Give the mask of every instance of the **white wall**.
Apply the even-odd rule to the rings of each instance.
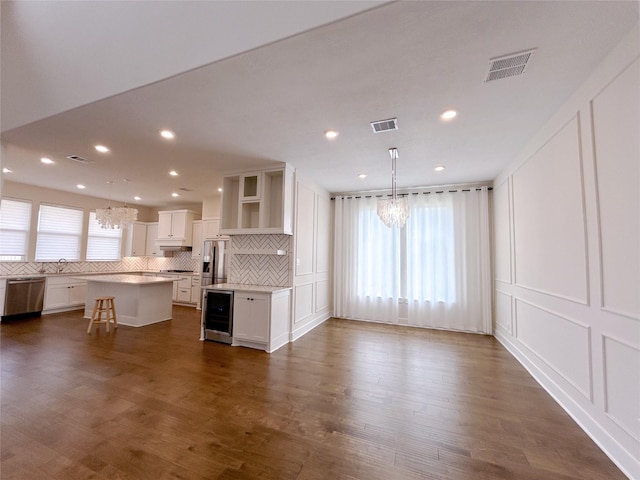
[[[640,479],[640,111],[640,45],[637,27],[602,63],[494,183],[495,289],[495,335],[587,432],[628,476]]]
[[[330,317],[331,293],[332,289],[330,272],[331,242],[330,194],[296,172],[295,194],[294,270],[293,283],[293,310],[291,332],[291,340],[295,340]]]

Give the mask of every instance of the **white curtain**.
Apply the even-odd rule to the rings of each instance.
[[[376,198],[353,198],[337,197],[335,201],[335,217],[334,290],[334,315],[345,318],[380,321],[385,322],[398,318],[398,298],[400,294],[400,273],[397,269],[400,257],[400,237],[398,229],[388,229],[376,215]]]
[[[376,214],[376,198],[354,198],[336,197],[335,202],[335,251],[334,314],[341,317],[464,331],[491,333],[491,297],[488,193],[486,187],[477,190],[410,195],[410,217],[403,229],[385,227]]]

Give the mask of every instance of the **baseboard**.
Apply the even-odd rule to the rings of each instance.
[[[272,340],[269,344],[268,354],[269,353],[271,353],[277,350],[288,343],[289,343],[289,336],[288,332],[285,332]]]
[[[521,350],[507,338],[503,336],[500,332],[496,332],[494,336],[507,350],[529,373],[538,383],[563,409],[627,477],[631,479],[640,479],[640,461],[624,448],[620,443],[565,391],[549,377]]]
[[[297,328],[292,331],[289,337],[291,342],[293,342],[300,338],[315,328],[323,323],[330,318],[329,311]]]

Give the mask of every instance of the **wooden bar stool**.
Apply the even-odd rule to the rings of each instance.
[[[93,325],[106,324],[106,331],[110,332],[110,322],[113,321],[114,325],[114,329],[118,327],[115,309],[114,298],[113,296],[104,296],[95,298],[95,304],[87,331],[89,334]],[[104,312],[106,318],[102,318]]]

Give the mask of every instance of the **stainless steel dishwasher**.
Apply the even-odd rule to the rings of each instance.
[[[43,308],[43,304],[45,287],[45,277],[27,277],[22,278],[11,278],[7,279],[5,302],[3,319],[10,316],[25,315],[40,315]]]

